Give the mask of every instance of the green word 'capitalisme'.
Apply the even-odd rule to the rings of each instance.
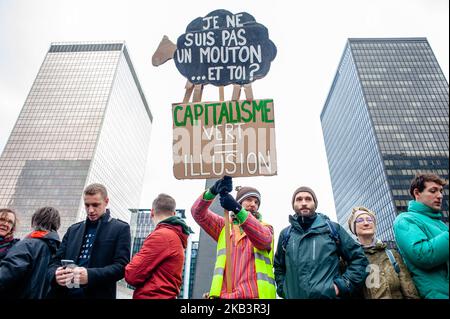
[[[189,122],[192,126],[197,120],[201,120],[203,125],[217,125],[229,123],[238,123],[242,122],[247,123],[260,121],[264,123],[269,123],[274,122],[273,117],[268,115],[273,111],[268,105],[274,101],[271,99],[266,99],[264,100],[242,101],[232,101],[209,103],[199,103],[183,105],[177,105],[173,110],[173,117],[175,126],[186,126]]]

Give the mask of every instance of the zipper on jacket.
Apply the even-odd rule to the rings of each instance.
[[[315,251],[316,243],[314,238],[313,241],[313,257],[312,255],[313,258],[311,259],[315,260]]]

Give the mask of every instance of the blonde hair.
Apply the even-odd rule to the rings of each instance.
[[[84,190],[84,195],[94,195],[98,193],[100,193],[101,194],[103,199],[106,199],[108,196],[108,194],[105,186],[101,184],[97,183],[95,183],[88,185]]]

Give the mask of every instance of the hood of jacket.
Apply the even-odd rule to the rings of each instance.
[[[329,219],[329,217],[321,213],[317,212],[315,214],[315,218],[311,225],[309,229],[305,232],[301,226],[299,220],[300,217],[296,214],[292,215],[289,216],[289,221],[293,228],[294,228],[303,234],[304,233],[319,231],[322,231],[324,227],[328,230],[328,226],[325,219]],[[306,217],[309,218],[311,217]]]
[[[59,247],[60,243],[60,239],[58,233],[54,231],[33,231],[26,237],[29,238],[34,238],[39,239],[45,242],[49,246],[52,251],[53,252],[57,252],[56,251]]]
[[[409,202],[408,207],[408,211],[411,212],[415,213],[422,214],[431,218],[436,219],[442,219],[442,212],[439,210],[435,210],[432,208],[420,202],[413,200]]]
[[[177,216],[172,216],[170,217],[165,219],[159,222],[155,230],[158,228],[168,228],[173,230],[177,234],[181,241],[183,245],[183,249],[187,247],[187,241],[189,234],[194,233],[191,228],[187,225],[183,219]]]
[[[374,254],[379,251],[383,251],[387,248],[387,244],[378,239],[376,239],[375,244],[372,246],[370,246],[366,247],[362,246],[365,252],[365,253]]]

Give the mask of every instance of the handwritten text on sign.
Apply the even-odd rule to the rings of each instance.
[[[174,176],[178,179],[199,179],[219,177],[226,175],[237,177],[245,176],[276,175],[277,171],[275,140],[275,130],[273,100],[267,99],[263,100],[243,101],[208,102],[184,104],[173,104],[172,108],[173,116],[173,146]]]
[[[236,14],[223,10],[217,10],[210,13],[205,17],[196,19],[189,24],[185,33],[177,39],[177,49],[174,56],[175,63],[179,71],[191,82],[195,84],[205,84],[210,83],[218,86],[232,84],[246,84],[263,77],[269,72],[271,62],[276,56],[276,47],[269,38],[267,28],[255,21],[254,17],[245,12]]]

